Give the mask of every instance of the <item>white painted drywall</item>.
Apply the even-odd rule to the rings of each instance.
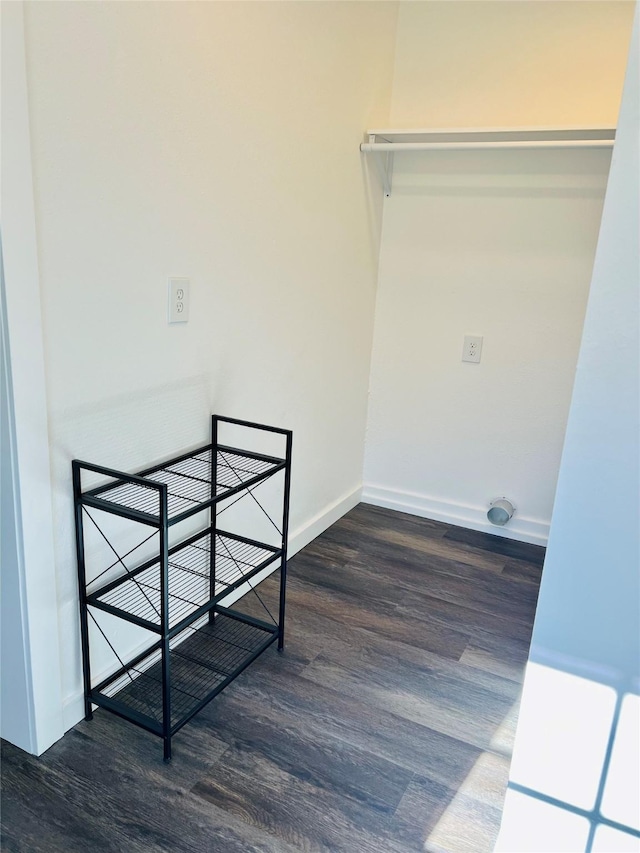
[[[638,850],[640,755],[638,739],[638,695],[640,691],[640,146],[640,18],[637,14],[611,167],[561,465],[549,543],[538,604],[501,834],[497,849],[512,852],[531,850],[531,837],[538,837],[537,853],[558,850],[558,839],[537,816],[545,795],[559,800],[554,811],[566,822],[575,817],[562,808],[565,803],[588,811],[568,850],[591,850],[589,834],[595,832],[596,850]],[[586,777],[580,771],[582,760],[572,763],[566,747],[578,728],[584,732],[578,753],[599,751],[594,771]],[[609,847],[598,842],[603,816],[620,825],[606,832],[633,829],[637,836],[623,831]],[[613,726],[617,724],[609,769],[605,750]],[[608,708],[593,700],[597,693],[608,696]],[[550,689],[552,682],[565,684],[571,689],[560,691]]]
[[[38,268],[31,162],[30,131],[28,112],[22,3],[8,3],[1,6],[2,118],[1,200],[2,204],[2,395],[3,399],[2,472],[2,736],[38,755],[62,735],[61,683],[53,547],[50,465]]]
[[[67,727],[80,717],[80,672],[70,462],[75,456],[131,471],[208,439],[210,411],[292,428],[295,434],[291,530],[297,548],[359,500],[381,215],[380,187],[356,152],[365,127],[388,120],[397,7],[391,3],[106,3],[27,4],[26,45],[51,444],[60,637]],[[191,315],[187,325],[166,325],[167,277],[179,275],[191,279]],[[115,635],[121,650],[137,640],[122,629]],[[109,663],[98,647],[97,672]]]
[[[560,0],[505,2],[501,0],[435,0],[435,2],[403,2],[400,8],[391,118],[392,127],[456,127],[581,126],[588,122],[596,126],[615,126],[622,88],[635,2],[564,2]]]
[[[385,205],[371,380],[364,497],[365,501],[544,545],[546,541],[609,164],[607,151],[540,151],[416,152],[395,155],[393,190]],[[435,3],[402,3],[399,16],[391,127],[615,125],[633,9],[626,3]],[[518,508],[507,528],[495,528],[485,519],[490,499],[506,495]],[[484,335],[481,364],[461,363],[464,335]]]

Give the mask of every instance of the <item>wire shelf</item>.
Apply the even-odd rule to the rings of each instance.
[[[201,705],[222,689],[277,638],[278,626],[271,628],[243,621],[239,616],[232,617],[217,612],[214,622],[199,629],[188,628],[171,641],[170,665],[171,673],[170,695],[171,707],[171,725],[173,732],[190,718]],[[107,706],[128,718],[140,723],[140,717],[153,728],[160,729],[163,717],[161,651],[156,649],[134,666],[130,666],[92,692],[92,700],[101,705],[105,696]]]
[[[215,497],[212,488],[212,452],[210,447],[195,451],[191,454],[168,462],[152,470],[142,472],[136,476],[149,481],[149,485],[139,482],[119,482],[90,490],[84,494],[84,502],[108,511],[143,516],[152,522],[160,523],[160,494],[155,484],[166,484],[168,496],[168,521],[172,523],[196,512],[204,507],[261,481],[285,466],[285,460],[219,446],[216,456],[216,480]]]
[[[190,617],[200,608],[212,601],[219,599],[277,559],[283,553],[280,549],[231,534],[218,531],[215,538],[215,591],[212,597],[210,583],[211,557],[211,531],[207,532],[172,550],[168,558],[168,590],[169,630]],[[144,626],[160,631],[162,607],[161,588],[161,563],[157,559],[149,566],[113,581],[87,598],[89,604],[132,621],[149,623]]]
[[[164,761],[170,761],[172,735],[275,641],[280,652],[284,647],[286,574],[293,433],[289,430],[214,414],[211,418],[211,442],[132,474],[76,458],[72,462],[76,548],[80,602],[80,621],[86,720],[91,720],[94,703],[163,738]],[[232,512],[225,517],[225,531],[218,526],[221,514],[245,498],[261,512],[275,532],[263,534],[273,545],[238,534],[247,531],[249,518]],[[93,638],[105,643],[119,664],[99,685],[91,678]],[[223,602],[251,590],[266,611],[265,621],[226,607]],[[280,572],[278,609],[272,613],[256,587],[271,568]],[[137,651],[119,649],[117,624],[124,620],[139,627],[147,636]],[[132,547],[128,538],[121,549],[116,540],[131,528],[121,523],[105,526],[94,517],[101,512],[148,527]],[[240,438],[245,435],[250,450],[220,443],[220,431]],[[180,523],[203,513],[198,529],[191,525],[187,538],[177,542]],[[84,520],[89,521],[94,539],[88,554],[85,548]],[[258,488],[271,477],[279,474],[268,491]],[[274,447],[276,456],[253,450]],[[116,619],[97,619],[101,611]]]

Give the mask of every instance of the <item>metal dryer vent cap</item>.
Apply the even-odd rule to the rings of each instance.
[[[504,497],[493,499],[490,504],[490,508],[487,514],[488,520],[493,524],[499,526],[503,526],[509,522],[516,510],[512,502]]]

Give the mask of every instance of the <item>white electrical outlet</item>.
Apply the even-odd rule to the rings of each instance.
[[[189,318],[189,278],[170,278],[168,290],[168,323],[176,323],[187,322]]]
[[[462,361],[465,362],[479,363],[481,360],[481,356],[483,340],[483,336],[465,336],[462,357]]]

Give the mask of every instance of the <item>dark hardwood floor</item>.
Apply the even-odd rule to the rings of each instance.
[[[350,853],[405,853],[409,851],[492,851],[505,791],[522,677],[528,650],[544,553],[543,549],[361,504],[289,562],[286,651],[280,656],[273,646],[174,738],[172,763],[163,764],[161,741],[100,709],[91,722],[82,722],[38,760],[5,743],[2,754],[2,850],[47,853],[86,851],[234,853],[238,851],[346,851]],[[278,583],[272,577],[259,588],[267,605],[275,607]],[[243,599],[244,609],[257,615],[261,608],[253,596]]]

